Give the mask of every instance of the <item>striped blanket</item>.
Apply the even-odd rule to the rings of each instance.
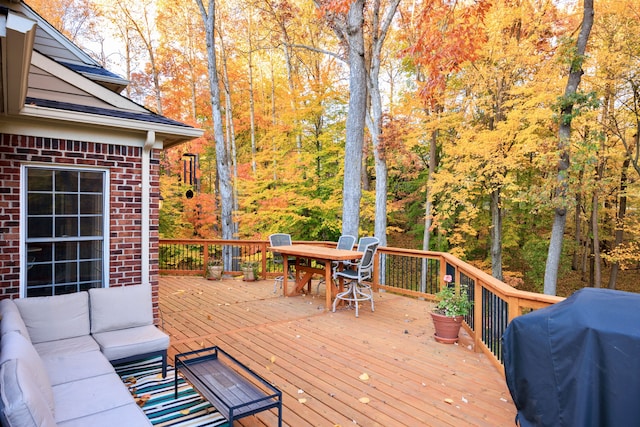
[[[228,427],[228,423],[220,413],[207,401],[202,398],[192,386],[179,375],[178,390],[178,399],[174,399],[174,369],[169,367],[166,378],[162,379],[161,370],[161,358],[155,358],[137,362],[118,365],[115,367],[117,372],[153,425],[159,427],[186,427],[223,426]]]

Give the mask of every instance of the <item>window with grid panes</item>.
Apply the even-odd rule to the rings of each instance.
[[[102,170],[69,169],[29,166],[25,168],[26,204],[26,228],[25,237],[26,271],[25,296],[49,296],[76,292],[104,285],[105,262],[104,258],[105,232],[106,171]]]

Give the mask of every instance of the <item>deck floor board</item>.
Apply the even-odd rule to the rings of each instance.
[[[362,304],[359,319],[351,308],[341,307],[334,313],[324,310],[324,287],[320,287],[320,295],[306,295],[284,298],[280,289],[273,293],[273,281],[244,282],[239,279],[212,281],[197,277],[160,277],[160,307],[163,329],[171,335],[170,360],[178,353],[218,345],[283,391],[283,425],[292,427],[347,426],[513,426],[516,411],[502,375],[484,355],[473,351],[471,338],[464,333],[458,346],[435,343],[430,315],[432,303],[388,293],[375,294],[375,312],[371,312],[369,304]],[[246,427],[276,425],[276,411],[266,411],[237,421],[234,425]],[[370,379],[364,381],[359,377],[366,373]]]

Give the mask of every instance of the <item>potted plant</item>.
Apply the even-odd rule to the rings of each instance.
[[[208,280],[221,280],[223,271],[223,267],[220,259],[213,259],[209,261],[207,268],[208,274]]]
[[[254,261],[245,261],[241,263],[241,267],[243,274],[243,281],[255,281],[258,275],[258,263]]]
[[[473,302],[469,300],[466,286],[461,286],[458,294],[451,281],[452,279],[450,275],[444,276],[445,285],[436,295],[437,304],[431,314],[435,329],[435,338],[437,342],[452,344],[458,341],[458,335],[463,319],[471,310]]]

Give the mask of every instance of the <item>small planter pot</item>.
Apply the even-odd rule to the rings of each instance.
[[[208,280],[221,280],[223,271],[223,267],[221,266],[216,265],[212,266],[208,266]]]
[[[460,316],[451,317],[432,312],[431,314],[435,329],[434,339],[439,342],[447,344],[452,344],[457,342],[460,328],[464,317]]]
[[[249,267],[245,268],[242,268],[243,276],[243,280],[246,281],[255,281],[256,279],[256,277],[253,268]]]

